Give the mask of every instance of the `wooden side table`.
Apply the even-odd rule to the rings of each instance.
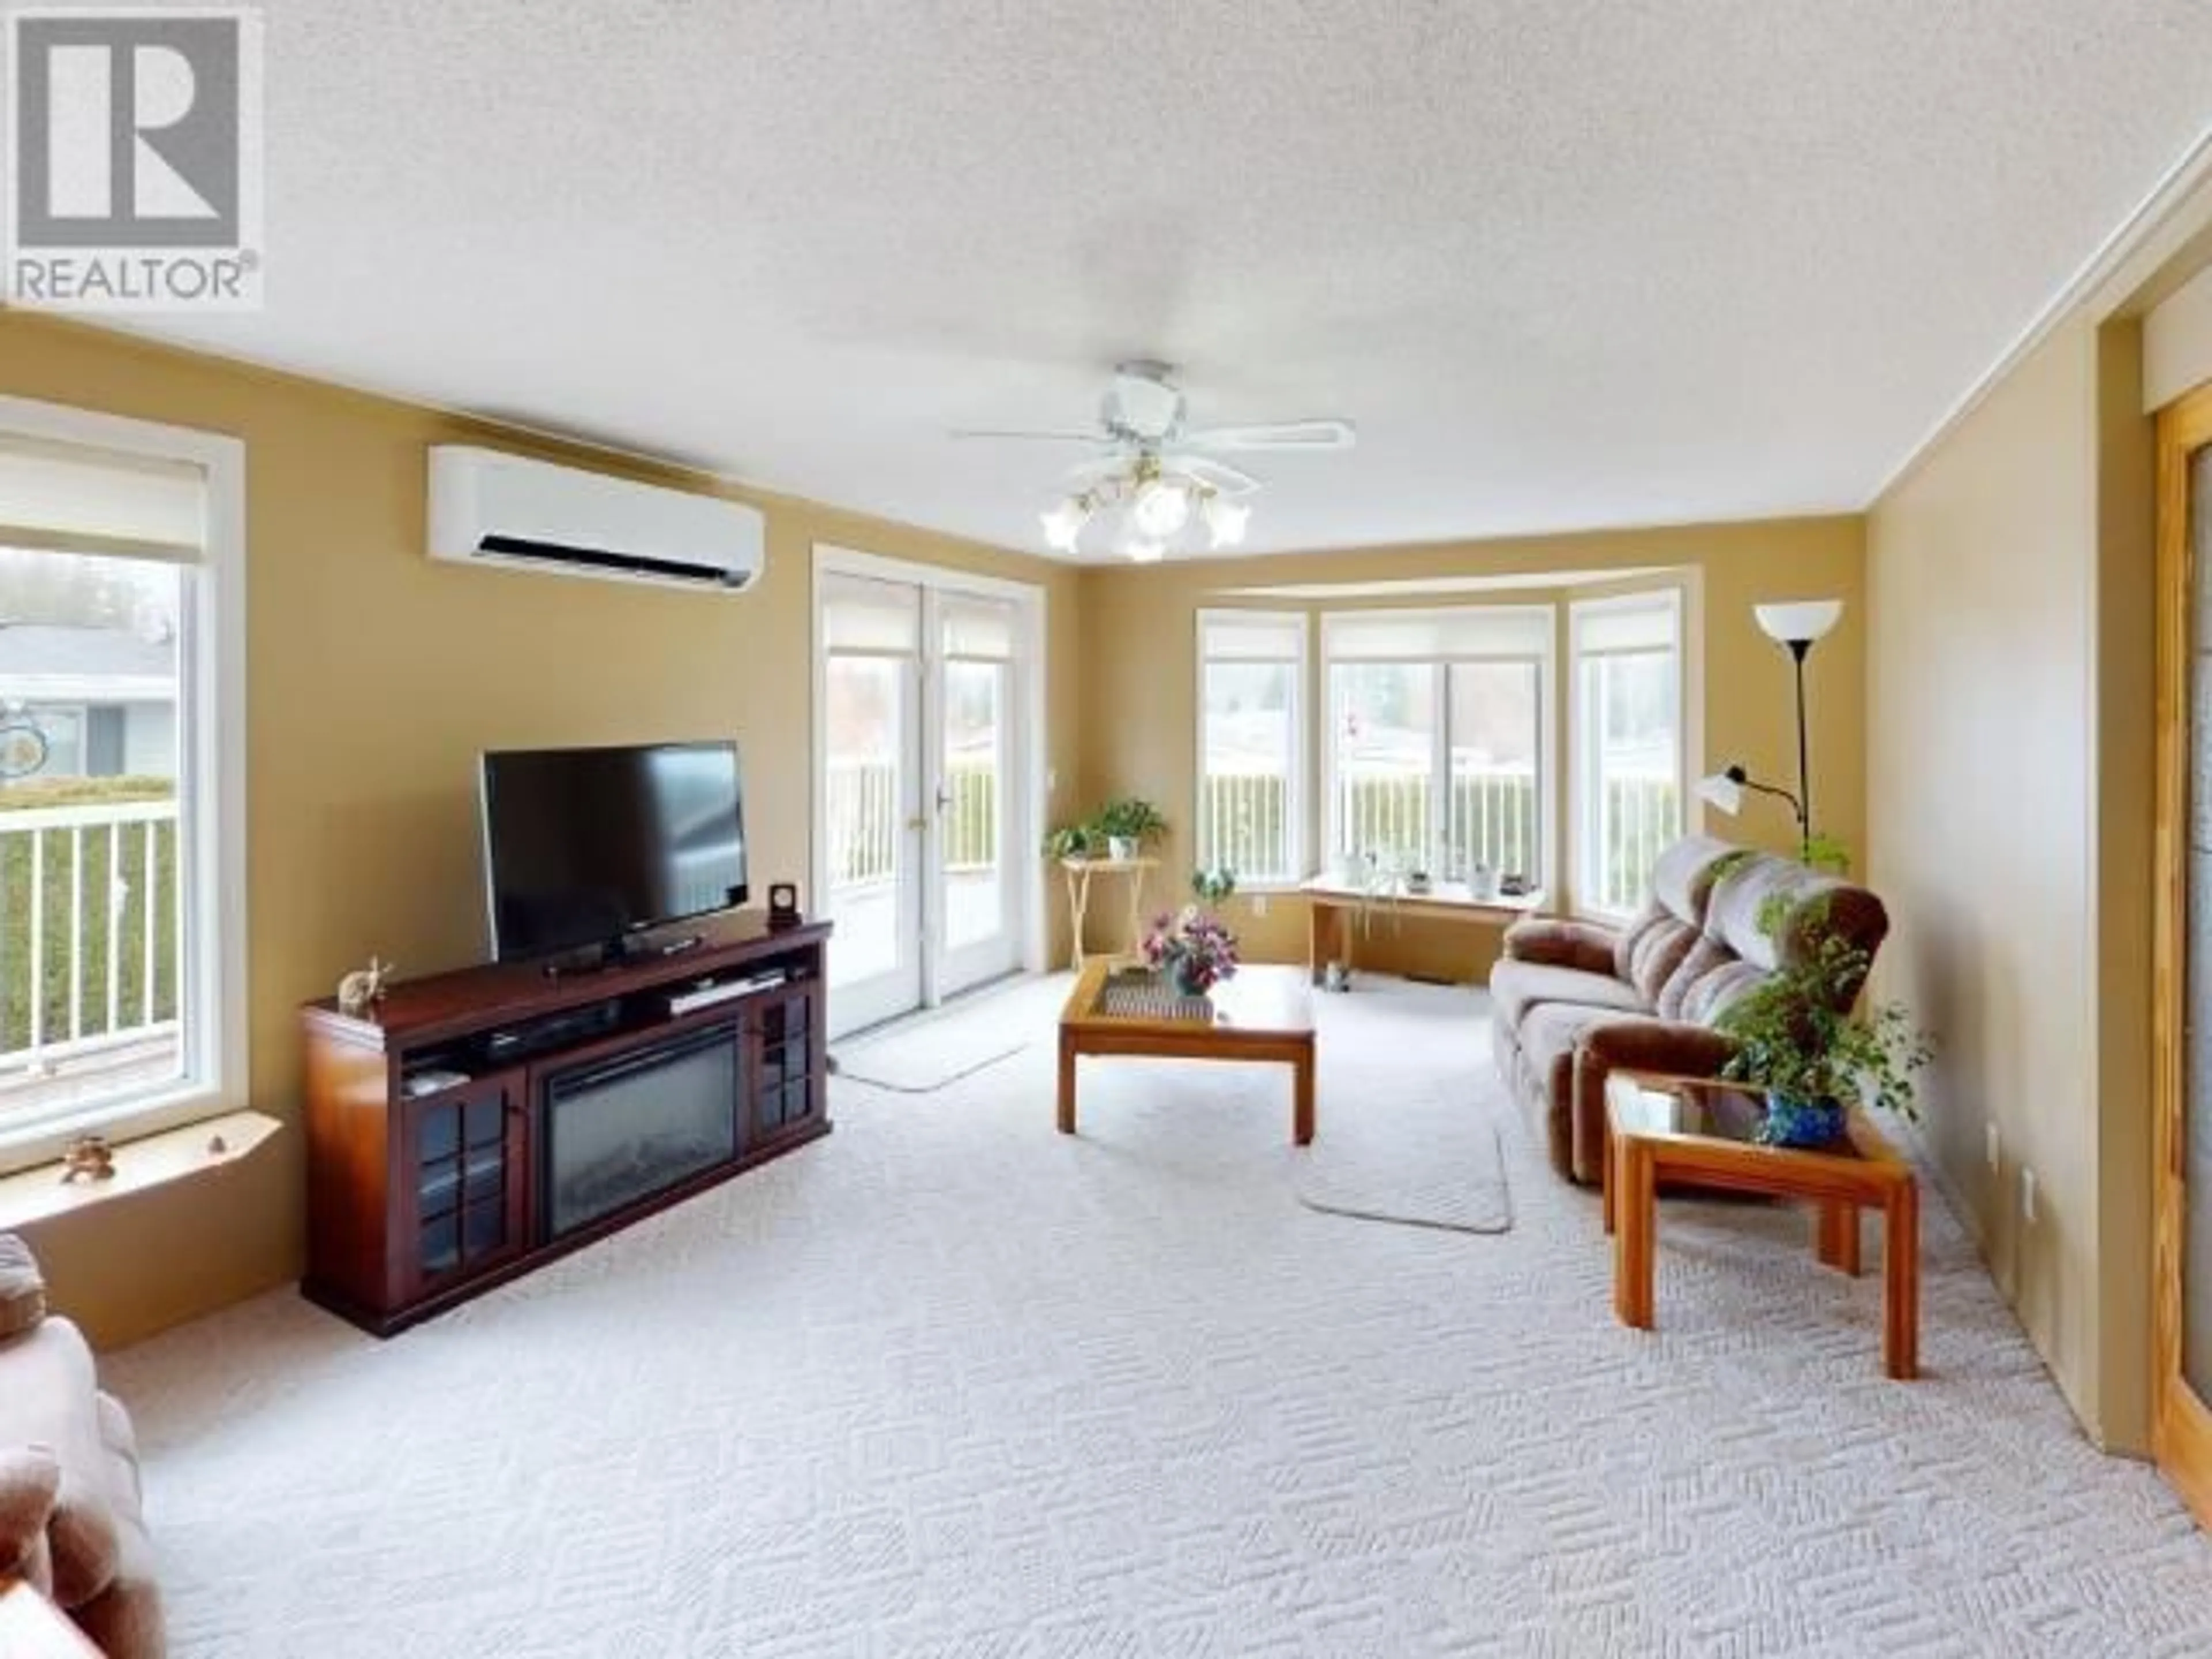
[[[0,1659],[101,1659],[97,1649],[54,1604],[27,1583],[0,1574]]]
[[[1823,1264],[1855,1277],[1860,1270],[1860,1210],[1877,1206],[1885,1217],[1883,1364],[1889,1377],[1907,1381],[1917,1376],[1919,1287],[1917,1188],[1913,1172],[1858,1110],[1850,1112],[1846,1138],[1834,1148],[1817,1151],[1768,1146],[1753,1139],[1763,1115],[1762,1104],[1739,1085],[1615,1072],[1608,1080],[1603,1196],[1604,1224],[1615,1240],[1614,1310],[1624,1324],[1648,1330],[1656,1323],[1654,1277],[1656,1237],[1656,1188],[1662,1182],[1803,1200],[1814,1208],[1815,1251]]]
[[[1142,913],[1144,891],[1150,872],[1157,867],[1158,860],[1148,856],[1128,860],[1069,858],[1060,860],[1067,888],[1073,925],[1073,967],[1079,972],[1085,963],[1085,933],[1092,878],[1097,875],[1126,878],[1128,884],[1128,955],[1135,955],[1141,947],[1143,937]]]

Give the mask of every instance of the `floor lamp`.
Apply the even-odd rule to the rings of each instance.
[[[1841,599],[1756,605],[1753,614],[1762,632],[1790,651],[1794,665],[1798,766],[1796,792],[1752,780],[1742,765],[1732,763],[1699,782],[1695,791],[1701,799],[1732,817],[1740,811],[1745,790],[1776,796],[1791,805],[1800,830],[1800,860],[1810,860],[1813,840],[1804,663],[1813,644],[1830,632],[1843,614]]]

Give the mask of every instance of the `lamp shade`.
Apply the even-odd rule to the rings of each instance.
[[[1695,785],[1694,793],[1702,800],[1730,817],[1741,812],[1744,793],[1744,777],[1740,769],[1732,767],[1725,770],[1703,778]]]
[[[1754,614],[1759,628],[1772,640],[1785,644],[1811,643],[1831,631],[1841,617],[1844,606],[1839,599],[1797,602],[1756,605]]]

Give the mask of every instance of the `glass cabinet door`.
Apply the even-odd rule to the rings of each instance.
[[[525,1247],[528,1211],[520,1073],[479,1080],[406,1102],[406,1132],[401,1136],[401,1179],[405,1184],[412,1296],[489,1268]]]
[[[818,1116],[815,1106],[820,1033],[817,1028],[819,1006],[811,986],[801,986],[767,998],[754,1016],[753,1122],[757,1137],[766,1140],[787,1136],[810,1127]]]

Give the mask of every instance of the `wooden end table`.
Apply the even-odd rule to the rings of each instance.
[[[1663,1182],[1802,1200],[1814,1207],[1815,1253],[1823,1264],[1855,1277],[1860,1270],[1860,1211],[1878,1206],[1885,1217],[1883,1365],[1890,1377],[1907,1381],[1917,1376],[1918,1279],[1918,1195],[1914,1173],[1857,1109],[1850,1112],[1846,1138],[1833,1148],[1817,1151],[1768,1146],[1754,1139],[1764,1110],[1760,1099],[1735,1084],[1617,1072],[1607,1080],[1603,1196],[1605,1229],[1615,1240],[1614,1310],[1624,1324],[1645,1330],[1654,1328],[1657,1187]]]
[[[1310,994],[1304,972],[1291,967],[1249,966],[1215,988],[1200,1008],[1185,1010],[1168,1004],[1139,1012],[1121,1012],[1109,1006],[1115,973],[1141,974],[1132,962],[1096,958],[1085,964],[1063,1009],[1060,1025],[1057,1125],[1062,1133],[1076,1133],[1077,1059],[1083,1055],[1121,1055],[1289,1064],[1293,1073],[1292,1139],[1298,1146],[1310,1144],[1315,1131],[1315,1039]]]

